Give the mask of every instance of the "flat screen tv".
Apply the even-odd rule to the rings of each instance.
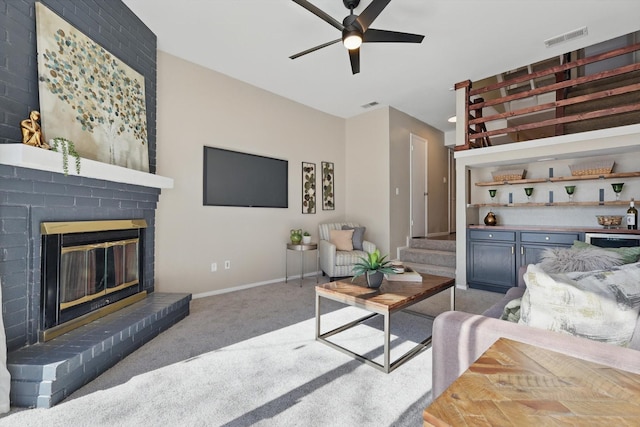
[[[218,206],[288,208],[288,161],[224,149],[204,146],[204,166],[203,205]]]

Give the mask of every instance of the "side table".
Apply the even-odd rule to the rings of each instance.
[[[318,251],[318,243],[301,244],[303,243],[297,244],[288,243],[287,248],[285,260],[285,284],[288,280],[288,261],[289,251],[296,251],[300,252],[301,264],[301,268],[300,285],[301,287],[304,279],[304,256],[305,252],[312,251],[316,251],[316,273],[319,269],[319,263],[317,251]],[[318,277],[316,274],[316,283],[318,283]]]

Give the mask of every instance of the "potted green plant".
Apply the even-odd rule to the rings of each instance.
[[[81,159],[75,148],[74,142],[62,137],[55,137],[50,142],[50,146],[52,151],[60,152],[62,155],[63,165],[63,169],[64,175],[68,175],[68,156],[70,155],[75,158],[75,165],[76,173],[80,175]]]
[[[367,285],[371,288],[376,288],[380,287],[385,274],[393,273],[390,261],[386,260],[386,255],[382,256],[377,248],[374,252],[368,253],[366,257],[360,257],[360,261],[354,264],[353,271],[354,275],[352,280],[362,275],[365,275],[367,281]]]
[[[304,231],[302,237],[302,243],[305,244],[310,244],[311,242],[311,236],[309,232],[308,231]]]

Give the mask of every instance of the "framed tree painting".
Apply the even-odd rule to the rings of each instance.
[[[315,163],[302,162],[302,214],[316,214],[316,178]]]
[[[39,2],[36,2],[39,95],[42,130],[46,140],[62,137],[71,140],[80,156],[90,159],[147,172],[149,167],[144,77]]]
[[[322,171],[322,210],[335,210],[335,202],[334,191],[335,187],[334,180],[334,163],[322,161],[321,163]]]

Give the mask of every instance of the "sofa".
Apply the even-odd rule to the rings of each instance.
[[[318,246],[320,262],[320,268],[323,275],[327,275],[332,282],[335,278],[353,276],[352,271],[354,264],[361,260],[359,259],[376,250],[376,245],[370,241],[364,240],[365,227],[353,222],[340,222],[338,223],[327,223],[319,225],[319,242]],[[344,237],[351,232],[346,246],[343,242],[336,241],[339,236],[335,238],[336,232],[341,233],[345,233]],[[334,239],[331,238],[333,233]]]
[[[503,337],[554,351],[577,358],[635,373],[640,374],[640,317],[636,318],[635,328],[631,339],[626,347],[601,342],[564,333],[542,329],[500,319],[508,303],[523,296],[527,288],[523,276],[526,271],[526,267],[520,270],[518,286],[510,288],[501,300],[480,315],[454,311],[445,312],[435,317],[432,334],[433,374],[432,398],[436,398],[499,338]]]

